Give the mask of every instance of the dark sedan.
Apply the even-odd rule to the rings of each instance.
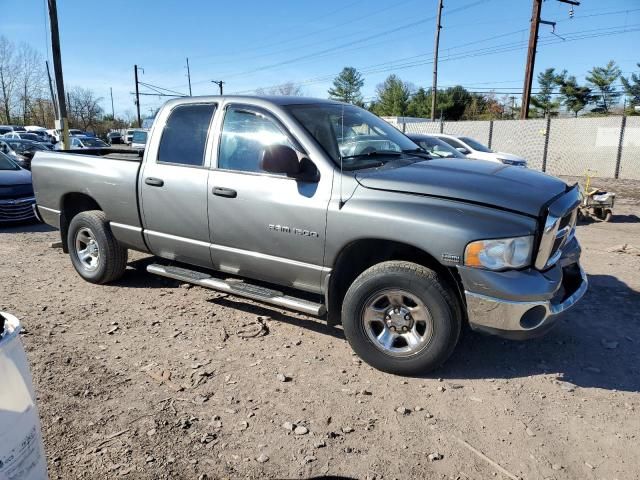
[[[468,158],[457,150],[438,138],[425,134],[415,134],[411,133],[406,135],[417,144],[428,152],[429,155],[435,158]]]
[[[122,136],[120,132],[109,132],[106,136],[108,143],[113,144],[122,144],[123,140]]]
[[[18,165],[7,155],[0,153],[0,224],[28,221],[36,219],[34,212],[33,207],[35,201],[31,176],[31,172],[23,169]]]
[[[12,158],[13,161],[23,168],[30,170],[31,166],[31,161],[36,151],[47,151],[52,149],[52,146],[45,144],[28,140],[15,139],[11,138],[0,138],[0,151]]]

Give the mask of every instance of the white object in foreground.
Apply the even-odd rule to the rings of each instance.
[[[1,311],[0,316],[4,318],[4,331],[0,333],[0,480],[10,479],[23,480],[44,480],[48,479],[46,458],[42,438],[40,424],[30,372],[24,349],[19,336],[20,324],[17,318]]]

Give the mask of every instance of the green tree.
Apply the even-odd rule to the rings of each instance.
[[[568,110],[573,112],[575,117],[577,117],[579,112],[585,108],[590,103],[594,100],[591,88],[585,85],[581,87],[578,83],[575,76],[568,76],[567,78],[564,74],[559,77],[558,82],[563,103]]]
[[[333,80],[333,87],[328,90],[329,97],[332,99],[363,106],[363,100],[361,92],[361,89],[364,84],[364,80],[361,74],[353,67],[345,67],[337,77]]]
[[[553,90],[563,74],[557,75],[554,68],[547,68],[547,69],[539,73],[537,79],[539,87],[539,93],[531,97],[531,104],[532,104],[543,112],[545,116],[549,115],[560,106],[560,102],[556,99],[553,98]]]
[[[463,116],[467,108],[472,102],[474,95],[469,92],[463,87],[459,85],[456,86],[447,88],[447,89],[439,93],[437,98],[436,115],[448,120],[460,120]],[[480,99],[477,100],[484,106],[484,102]]]
[[[625,93],[629,98],[631,106],[640,106],[640,76],[634,73],[628,78],[620,77],[622,82]],[[640,68],[640,62],[636,65]]]
[[[617,91],[614,85],[615,81],[620,77],[621,73],[620,69],[612,59],[603,67],[595,67],[587,73],[590,73],[586,78],[587,82],[592,85],[597,92],[597,107],[591,111],[598,112],[607,114],[612,106],[616,104],[622,93]]]
[[[402,116],[407,115],[410,93],[410,86],[394,74],[390,74],[384,82],[378,85],[376,89],[377,98],[373,108],[374,113],[381,116]]]
[[[407,110],[407,115],[409,116],[423,118],[430,118],[431,110],[431,99],[432,97],[431,92],[427,92],[422,86],[411,98]]]

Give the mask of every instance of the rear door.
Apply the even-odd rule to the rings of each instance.
[[[162,117],[154,127],[139,184],[145,238],[152,252],[161,257],[207,267],[211,266],[208,218],[207,213],[207,187],[209,170],[207,150],[209,129],[216,107],[214,103],[190,103],[177,105]],[[160,142],[155,141],[154,135],[160,135]]]

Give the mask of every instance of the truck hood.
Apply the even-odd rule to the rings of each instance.
[[[356,172],[356,179],[363,187],[375,189],[432,196],[488,205],[498,208],[520,212],[532,216],[539,216],[543,208],[549,201],[567,190],[567,184],[554,177],[528,169],[479,160],[455,159],[432,159],[394,168],[390,165],[379,169]]]

